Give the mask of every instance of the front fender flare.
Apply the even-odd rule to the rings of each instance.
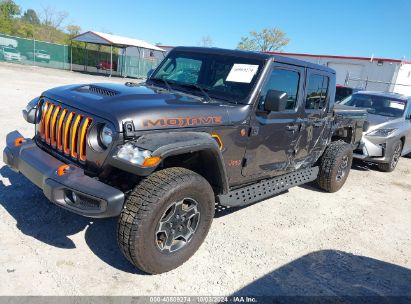
[[[229,189],[226,169],[224,164],[223,157],[218,144],[214,138],[209,133],[203,132],[162,132],[160,133],[151,133],[143,135],[132,141],[137,146],[146,150],[152,151],[152,156],[159,156],[163,160],[167,158],[167,157],[202,151],[206,151],[211,154],[217,165],[219,177],[216,177],[220,182],[221,193],[227,193]],[[139,175],[146,176],[150,175],[157,167],[145,168],[129,165],[120,167],[125,170]],[[112,157],[110,163],[118,167],[120,161]]]

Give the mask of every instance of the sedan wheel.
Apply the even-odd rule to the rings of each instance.
[[[396,167],[401,156],[402,148],[402,142],[403,141],[399,140],[393,145],[392,155],[390,160],[386,163],[382,163],[378,164],[378,168],[382,171],[387,172],[393,172]]]

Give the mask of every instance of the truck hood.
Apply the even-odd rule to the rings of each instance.
[[[100,117],[109,121],[113,124],[118,132],[122,132],[124,122],[132,121],[136,130],[148,130],[170,128],[195,127],[225,125],[230,125],[237,121],[242,121],[246,119],[248,105],[238,105],[221,102],[206,102],[199,98],[188,94],[177,92],[171,92],[162,88],[142,85],[136,86],[131,86],[123,84],[104,84],[71,85],[50,89],[41,95],[81,111]]]

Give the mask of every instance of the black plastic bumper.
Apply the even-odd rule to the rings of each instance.
[[[52,202],[64,208],[81,215],[94,218],[113,217],[119,215],[123,207],[124,201],[124,193],[117,189],[88,176],[86,176],[81,168],[71,164],[66,173],[61,176],[57,174],[57,169],[61,166],[66,164],[40,149],[33,140],[27,139],[20,145],[15,144],[16,139],[23,136],[17,131],[7,134],[7,145],[3,152],[3,161],[15,171],[21,173],[43,190],[46,197]]]

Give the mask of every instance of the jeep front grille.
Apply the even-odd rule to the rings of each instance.
[[[57,150],[74,159],[79,160],[84,162],[86,159],[86,152],[87,134],[93,119],[82,114],[74,112],[62,106],[47,101],[43,104],[40,125],[40,136],[42,141],[52,148]]]

